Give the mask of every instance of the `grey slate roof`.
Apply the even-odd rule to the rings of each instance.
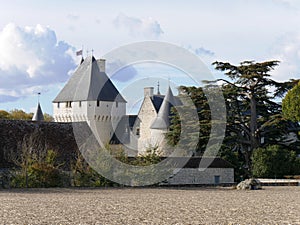
[[[122,102],[126,102],[112,82],[108,77],[105,72],[100,72],[100,66],[98,61],[92,56],[91,56],[82,61],[81,63],[67,83],[54,100],[53,102],[79,101],[107,101],[114,102],[112,101]]]
[[[158,113],[157,117],[153,122],[151,126],[151,129],[168,129],[170,124],[170,119],[169,119],[172,105],[173,106],[177,106],[177,102],[172,92],[170,87],[169,86],[167,93],[164,98]]]
[[[165,96],[163,95],[153,95],[151,98],[151,100],[156,111],[157,112],[158,112],[162,104],[163,100]]]
[[[38,121],[43,121],[44,119],[43,113],[40,106],[40,103],[38,103],[37,109],[33,116],[32,121],[36,121],[40,122]]]
[[[130,141],[130,131],[131,131],[135,121],[137,117],[136,115],[124,115],[118,123],[110,141],[109,140],[109,144],[128,144]]]

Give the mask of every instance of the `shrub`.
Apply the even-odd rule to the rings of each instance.
[[[294,175],[297,171],[297,161],[295,152],[285,149],[280,146],[276,145],[271,145],[264,148],[259,148],[255,150],[252,156],[252,173],[254,177],[276,178],[282,178],[286,175]]]
[[[78,155],[77,159],[75,163],[72,167],[72,171],[73,181],[72,185],[78,187],[100,187],[115,186],[116,184],[102,176],[89,166],[85,161],[81,155]]]
[[[56,157],[56,153],[52,150],[48,150],[46,156],[44,160],[29,160],[29,162],[25,164],[26,168],[21,168],[21,170],[15,170],[11,182],[11,187],[18,187],[22,188],[27,187],[33,188],[46,187],[46,188],[51,187],[58,187],[67,186],[69,182],[65,182],[69,180],[66,174],[59,170],[59,166],[55,165]]]

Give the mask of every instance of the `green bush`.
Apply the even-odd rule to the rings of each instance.
[[[19,170],[15,170],[11,182],[11,186],[13,187],[26,188],[24,187],[34,188],[38,188],[59,187],[68,186],[69,177],[60,170],[59,171],[59,166],[55,165],[56,159],[56,153],[52,150],[48,150],[46,156],[44,160],[29,160],[29,163],[24,164],[24,166]]]
[[[282,178],[286,175],[296,175],[299,170],[297,169],[299,161],[296,157],[296,152],[288,150],[280,146],[276,145],[271,145],[264,148],[259,148],[255,150],[252,156],[252,173],[254,177],[275,178]]]
[[[116,184],[102,176],[90,167],[85,161],[81,155],[79,155],[75,163],[72,168],[72,172],[73,180],[72,185],[78,187],[100,187],[115,186]]]

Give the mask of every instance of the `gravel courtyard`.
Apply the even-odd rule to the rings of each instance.
[[[0,190],[0,224],[300,224],[300,187],[267,187],[263,190],[251,191],[240,191],[227,188],[180,188],[175,189],[157,188],[144,188],[134,189],[130,188],[118,189],[40,189],[18,190]]]

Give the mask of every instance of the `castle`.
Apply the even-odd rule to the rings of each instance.
[[[105,59],[100,59],[96,60],[92,55],[82,61],[72,76],[53,101],[53,116],[56,124],[62,123],[67,124],[79,122],[86,122],[89,126],[102,146],[109,144],[118,148],[121,145],[127,156],[134,157],[138,155],[143,155],[148,148],[157,148],[162,156],[170,156],[170,151],[166,143],[165,134],[169,130],[170,124],[171,108],[182,104],[178,97],[173,95],[171,88],[169,86],[165,95],[161,94],[159,88],[155,94],[153,87],[145,87],[143,100],[141,106],[137,115],[126,115],[126,106],[127,102],[114,85],[105,72]],[[234,183],[234,170],[230,164],[222,159],[217,157],[212,160],[208,158],[196,157],[191,157],[183,168],[174,168],[174,174],[162,183],[170,185],[202,184],[230,184]],[[204,171],[199,171],[200,161],[208,159],[209,163],[208,167]],[[38,115],[42,114],[39,106],[33,119],[38,120]]]
[[[70,79],[53,101],[53,115],[55,122],[79,122],[86,121],[89,125],[94,124],[94,134],[98,134],[103,145],[108,144],[124,144],[128,155],[134,156],[139,154],[143,154],[149,147],[159,147],[163,154],[168,154],[163,151],[165,144],[165,133],[169,130],[171,107],[180,104],[180,101],[174,96],[170,87],[168,89],[166,95],[161,95],[159,89],[155,95],[153,87],[144,87],[144,99],[137,115],[126,115],[126,101],[114,85],[105,72],[105,59],[100,59],[96,60],[92,55],[83,60]]]

